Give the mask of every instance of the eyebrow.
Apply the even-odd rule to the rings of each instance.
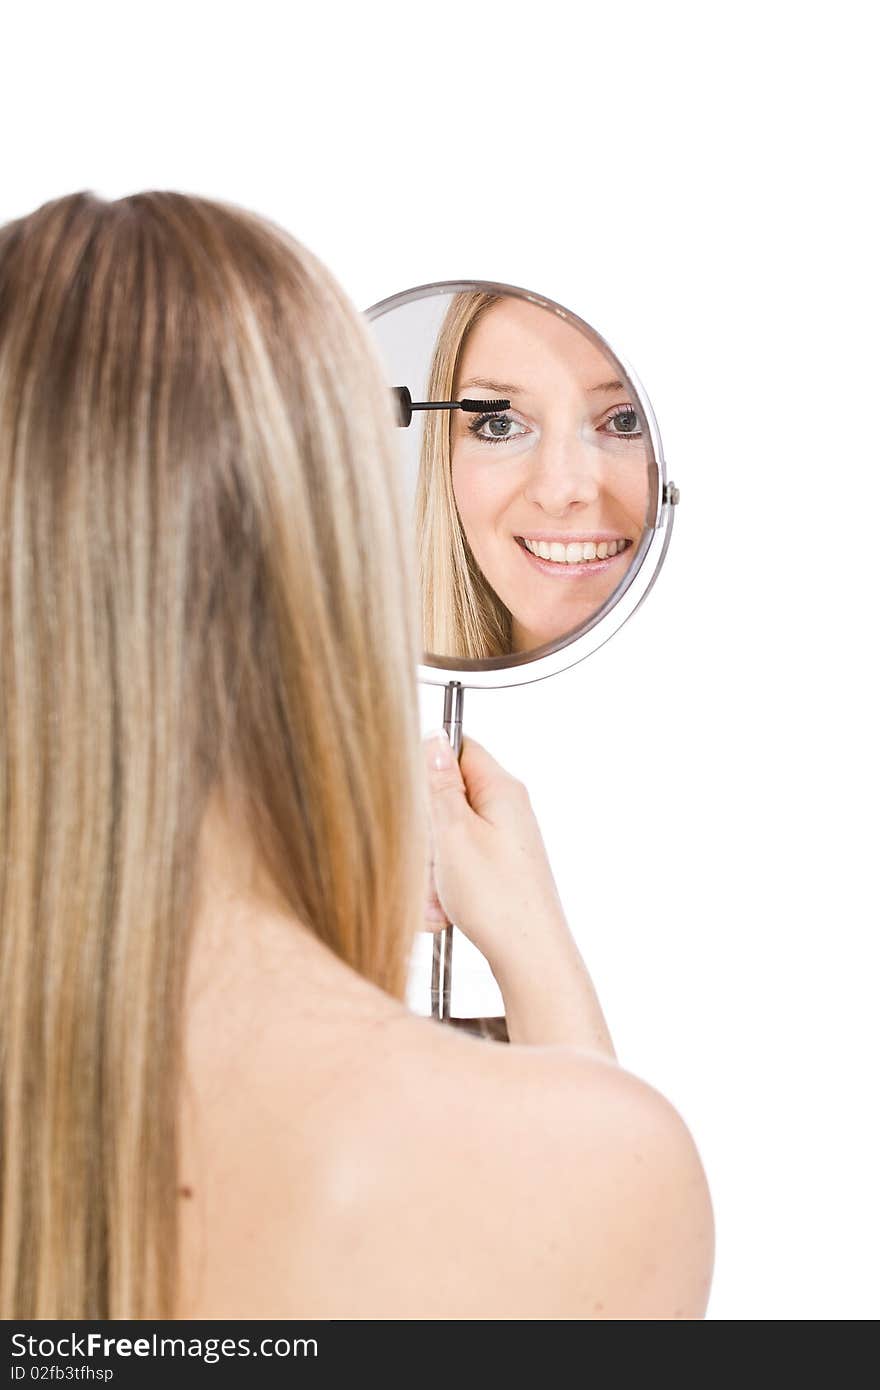
[[[459,391],[464,392],[467,388],[476,386],[494,393],[500,397],[506,398],[525,393],[527,389],[516,384],[506,383],[480,377],[475,377],[469,379],[460,386]],[[587,388],[589,393],[608,392],[622,390],[626,390],[625,384],[617,378]]]

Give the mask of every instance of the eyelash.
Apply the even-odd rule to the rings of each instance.
[[[511,438],[522,437],[517,435],[492,437],[477,434],[483,425],[492,419],[505,419],[515,423],[506,412],[490,412],[480,416],[467,426],[468,431],[475,435],[481,443],[502,444],[509,442]]]
[[[482,443],[494,445],[507,443],[516,438],[523,437],[519,435],[497,436],[493,437],[479,434],[479,430],[491,419],[507,419],[516,424],[506,412],[489,412],[481,415],[466,427]],[[635,415],[638,422],[638,415],[630,405],[624,405],[616,408],[606,419],[604,423],[607,424],[623,415]],[[625,439],[639,439],[641,435],[641,427],[636,431],[610,431],[611,437]]]
[[[637,439],[641,437],[642,432],[638,414],[631,405],[627,404],[616,407],[603,423],[607,424],[623,415],[634,415],[638,426],[636,431],[610,431],[612,437],[626,439]]]

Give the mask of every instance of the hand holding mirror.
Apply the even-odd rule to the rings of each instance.
[[[670,539],[677,490],[666,479],[659,433],[647,396],[621,358],[588,323],[552,300],[517,287],[492,282],[464,281],[422,285],[382,301],[366,311],[390,377],[399,429],[406,493],[416,546],[424,655],[418,678],[445,687],[443,725],[460,752],[463,690],[532,682],[568,668],[601,646],[641,603],[657,575]],[[450,1014],[452,927],[434,938],[431,1016],[503,1037],[503,1020],[454,1020]]]

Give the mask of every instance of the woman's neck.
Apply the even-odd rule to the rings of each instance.
[[[214,999],[221,1008],[220,999],[267,990],[267,1000],[277,999],[279,991],[289,991],[287,998],[332,1009],[336,1004],[355,1016],[407,1012],[404,1005],[357,973],[296,916],[265,869],[249,834],[232,823],[216,800],[210,804],[201,829],[189,972],[190,999],[200,995]]]

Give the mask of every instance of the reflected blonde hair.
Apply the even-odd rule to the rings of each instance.
[[[240,209],[177,193],[151,191],[108,203],[86,192],[59,199],[0,229],[0,1140],[0,1317],[11,1320],[173,1317],[176,1293],[177,1101],[182,1040],[182,994],[192,926],[198,834],[212,793],[237,810],[290,910],[351,966],[390,994],[403,999],[412,938],[421,915],[427,849],[415,666],[420,658],[412,545],[404,523],[390,394],[366,325],[322,264],[279,228]]]
[[[481,659],[510,654],[512,650],[512,615],[488,582],[472,553],[456,506],[452,477],[452,440],[456,411],[426,411],[415,499],[419,589],[422,615],[422,640],[426,652],[445,657]],[[469,335],[477,323],[503,296],[487,292],[463,292],[453,296],[439,332],[432,357],[428,380],[428,400],[453,400],[458,389],[458,369]]]

